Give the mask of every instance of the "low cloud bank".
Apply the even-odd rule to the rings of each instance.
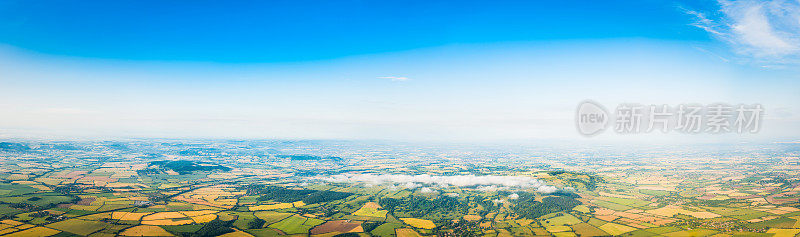
[[[441,186],[456,186],[460,187],[473,186],[478,186],[477,190],[484,191],[493,191],[510,188],[530,188],[542,193],[550,193],[558,191],[556,187],[547,185],[543,182],[535,178],[523,176],[484,176],[466,175],[444,176],[418,175],[369,174],[340,174],[321,179],[328,182],[352,183],[361,182],[374,184],[393,183],[399,183],[403,187],[413,189],[421,186],[421,184]]]

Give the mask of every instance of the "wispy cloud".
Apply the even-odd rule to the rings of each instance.
[[[383,77],[378,77],[376,78],[383,79],[388,79],[392,81],[406,81],[410,79],[406,77],[387,76],[381,76]]]
[[[692,25],[707,31],[715,37],[729,43],[738,54],[750,57],[762,62],[784,64],[792,64],[800,62],[800,22],[800,1],[786,1],[780,0],[762,1],[746,0],[738,1],[718,0],[719,10],[712,12],[703,12],[687,9],[682,9],[688,14],[694,17]]]

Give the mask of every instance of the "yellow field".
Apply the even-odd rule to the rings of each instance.
[[[609,234],[614,235],[618,235],[636,230],[636,228],[631,227],[617,224],[613,223],[607,223],[598,227]]]
[[[250,234],[239,230],[236,230],[236,231],[228,233],[219,236],[222,237],[252,237],[254,236]]]
[[[195,216],[199,216],[217,213],[219,211],[209,210],[202,210],[198,211],[180,211],[180,213],[186,216],[190,217]]]
[[[1,223],[13,226],[21,225],[25,223],[13,220],[8,219],[0,221]]]
[[[772,228],[768,230],[767,233],[771,233],[774,234],[773,237],[793,237],[800,233],[800,229],[780,229]]]
[[[352,214],[356,216],[361,216],[376,217],[381,218],[385,217],[388,212],[387,210],[379,210],[375,208],[370,208],[365,205],[365,206],[359,209],[355,212]]]
[[[178,225],[191,224],[194,222],[191,220],[181,220],[165,219],[161,219],[159,220],[145,220],[141,221],[141,224],[148,225]]]
[[[128,212],[113,212],[112,215],[112,219],[120,220],[133,221],[139,221],[142,217],[153,213],[151,212],[138,213]]]
[[[25,230],[18,232],[13,233],[5,236],[10,237],[30,237],[51,236],[60,233],[61,231],[56,230],[44,227],[37,227],[26,230]]]
[[[142,220],[155,220],[164,219],[177,218],[181,218],[186,217],[186,216],[178,212],[160,212],[154,214],[148,215],[143,217]]]
[[[126,229],[121,233],[119,234],[122,236],[174,236],[172,234],[157,226],[137,226]]]
[[[78,217],[79,219],[88,220],[96,220],[111,219],[112,217],[112,213],[108,212],[104,213],[101,213],[88,215],[86,216]]]
[[[277,204],[272,204],[262,205],[251,207],[250,208],[251,211],[273,210],[278,209],[293,208],[293,204],[291,203],[279,203]]]
[[[39,184],[35,185],[31,185],[31,187],[33,187],[43,191],[50,191],[52,190],[48,187],[43,185],[38,185]]]
[[[102,206],[95,206],[77,205],[71,205],[69,208],[71,209],[87,211],[95,211],[101,207]]]
[[[553,233],[561,232],[565,232],[572,231],[572,230],[569,226],[559,225],[546,225],[548,226],[544,226],[547,231]]]
[[[578,205],[580,206],[576,206],[573,210],[585,213],[590,213],[590,209],[585,205]]]
[[[648,213],[664,216],[669,217],[678,214],[688,213],[689,211],[678,207],[670,206],[660,208],[646,211]]]
[[[35,227],[35,225],[29,224],[25,224],[21,225],[14,227],[21,230],[26,229],[33,227]]]
[[[531,219],[519,219],[514,221],[521,226],[526,226],[532,223],[533,222],[535,221]]]
[[[4,229],[0,229],[0,235],[1,235],[17,231],[19,230],[15,228],[2,228]]]
[[[414,227],[425,229],[432,229],[436,227],[434,223],[432,221],[428,220],[413,218],[401,218],[405,223]]]
[[[216,219],[217,216],[214,214],[206,214],[208,215],[194,216],[189,217],[196,223],[206,223]]]
[[[722,216],[720,215],[715,213],[707,212],[691,212],[687,214],[700,219],[707,219],[714,218]]]
[[[402,229],[396,229],[396,236],[399,237],[421,237],[421,235],[412,229],[404,228]]]

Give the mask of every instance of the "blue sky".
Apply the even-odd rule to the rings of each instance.
[[[328,59],[355,55],[391,52],[453,44],[478,43],[643,37],[670,40],[708,40],[709,36],[703,31],[687,26],[691,21],[673,1],[610,1],[599,4],[594,1],[577,2],[567,1],[534,2],[530,1],[245,1],[233,3],[214,1],[178,1],[166,3],[162,1],[48,1],[44,2],[6,1],[0,5],[0,40],[14,46],[42,53],[82,57],[144,60],[230,62],[280,62]]]
[[[593,99],[609,105],[625,102],[666,104],[691,103],[761,103],[771,109],[762,134],[728,139],[794,140],[800,132],[800,100],[799,33],[800,3],[788,1],[714,1],[686,2],[647,0],[643,1],[490,1],[335,1],[244,1],[233,3],[214,1],[41,1],[0,1],[0,84],[0,136],[317,138],[427,140],[582,139],[575,131],[572,117],[578,101]],[[675,134],[658,139],[686,140]],[[722,140],[720,136],[703,139]],[[632,139],[609,137],[599,139]]]

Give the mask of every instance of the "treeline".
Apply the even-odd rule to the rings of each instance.
[[[535,194],[530,193],[520,192],[518,199],[511,201],[515,205],[511,208],[521,217],[532,219],[540,217],[547,214],[570,210],[582,203],[575,199],[576,195],[571,195],[568,193],[559,193],[558,196],[550,196],[543,198],[541,202],[535,200]]]
[[[430,199],[422,196],[410,196],[399,199],[393,198],[382,198],[379,202],[383,208],[393,213],[398,212],[408,213],[413,217],[421,217],[434,214],[440,212],[450,213],[455,212],[461,214],[466,214],[469,208],[467,203],[459,201],[457,198],[445,196],[442,196]]]
[[[346,198],[352,195],[352,193],[329,191],[310,190],[298,189],[290,189],[276,186],[262,185],[249,185],[247,188],[247,195],[261,195],[256,199],[259,201],[268,201],[270,200],[278,202],[289,202],[302,201],[307,204],[311,204],[332,201]]]
[[[574,172],[564,171],[548,171],[547,173],[552,176],[558,176],[566,174],[565,179],[571,182],[582,184],[586,189],[591,190],[595,190],[599,184],[603,181],[600,177],[590,174]]]
[[[172,161],[168,161],[154,161],[149,163],[149,166],[157,166],[163,169],[169,169],[174,171],[180,174],[190,174],[195,171],[212,171],[216,170],[225,171],[230,171],[231,168],[219,165],[203,164],[199,164],[193,161],[184,160]]]
[[[207,223],[196,232],[186,233],[181,233],[185,237],[207,237],[218,236],[236,231],[231,227],[234,221],[223,221],[217,218]]]

